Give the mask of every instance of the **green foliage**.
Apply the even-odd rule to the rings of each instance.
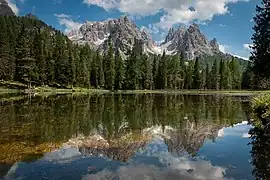
[[[267,78],[265,79],[270,79],[270,70],[269,72],[270,64],[269,60],[270,56],[270,45],[269,47],[270,39],[269,29],[270,21],[270,15],[269,17],[270,9],[270,5],[269,1],[265,0],[262,0],[262,6],[256,6],[256,15],[253,19],[255,24],[253,28],[255,32],[254,33],[252,37],[253,43],[253,45],[252,49],[253,49],[251,58],[250,58],[253,62],[253,72],[256,78],[254,80],[256,81],[255,84],[257,88],[261,88],[260,86],[262,82],[261,80]],[[269,88],[270,86],[269,86],[265,88]]]
[[[171,56],[167,56],[164,51],[163,55],[147,55],[143,54],[140,40],[134,40],[135,44],[133,49],[127,57],[122,57],[120,49],[115,48],[110,37],[107,41],[107,51],[101,52],[92,50],[87,44],[83,45],[78,45],[73,43],[62,33],[48,26],[44,23],[35,18],[19,17],[8,17],[0,16],[0,22],[1,31],[0,34],[0,79],[10,81],[14,80],[33,86],[49,86],[57,88],[71,88],[75,87],[88,88],[92,87],[111,90],[168,89],[176,90],[177,89],[240,89],[241,86],[247,88],[249,83],[250,75],[248,69],[244,72],[241,70],[243,66],[242,62],[236,59],[229,60],[225,58],[221,61],[221,56],[197,58],[195,61],[185,61],[183,54]],[[207,65],[204,64],[207,60]]]
[[[253,98],[252,103],[251,102],[252,106],[253,112],[258,119],[263,121],[261,122],[265,125],[270,122],[269,120],[270,116],[270,94],[266,94]]]

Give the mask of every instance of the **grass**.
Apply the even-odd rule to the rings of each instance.
[[[36,87],[32,90],[27,91],[28,86],[19,82],[1,81],[0,82],[0,94],[7,93],[35,93],[39,94],[43,93],[48,94],[46,93],[57,94],[78,93],[107,93],[112,91],[107,90],[88,88],[75,87],[71,88],[57,88],[46,86],[42,86]],[[205,95],[224,95],[245,96],[250,96],[262,94],[270,93],[270,89],[269,91],[261,91],[241,90],[119,90],[113,92],[115,93],[132,94],[164,94],[168,93],[173,94],[171,93],[179,94],[183,94],[198,95],[196,94]]]
[[[255,95],[262,94],[270,93],[270,91],[259,91],[241,90],[118,90],[120,91],[116,91],[116,93],[131,94],[167,94],[165,93],[171,94],[175,93],[176,94],[182,94],[199,95],[197,94],[204,95],[225,95],[244,96],[251,96]]]

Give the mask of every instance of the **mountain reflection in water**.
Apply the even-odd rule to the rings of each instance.
[[[195,96],[171,94],[144,94],[136,95],[106,94],[104,95],[63,95],[44,97],[25,98],[15,102],[3,103],[0,107],[0,128],[1,132],[0,139],[0,175],[6,179],[118,179],[126,179],[130,176],[136,179],[143,179],[149,177],[148,179],[239,179],[252,179],[252,167],[249,162],[251,147],[247,145],[250,141],[247,134],[251,126],[241,122],[249,120],[251,111],[247,97],[207,96]],[[228,158],[234,158],[238,160],[230,162]],[[245,161],[241,165],[240,161]]]

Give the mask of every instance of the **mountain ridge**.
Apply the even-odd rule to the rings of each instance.
[[[112,19],[104,21],[92,21],[94,22],[87,21],[82,25],[78,31],[72,31],[67,35],[74,43],[83,44],[87,43],[92,47],[99,50],[101,52],[107,51],[107,41],[111,37],[113,46],[121,52],[127,56],[130,51],[135,45],[135,39],[137,39],[144,53],[149,54],[161,54],[164,52],[169,55],[182,54],[184,58],[189,60],[206,55],[211,56],[218,54],[224,54],[219,50],[219,46],[216,38],[209,40],[201,31],[198,25],[194,23],[189,26],[190,27],[185,27],[180,25],[178,29],[170,28],[163,42],[159,45],[153,41],[152,37],[144,30],[140,30],[140,28],[131,20],[127,16],[123,16],[117,19]]]
[[[15,16],[15,13],[14,13],[6,0],[0,0],[0,15],[3,16],[7,15],[10,16]]]

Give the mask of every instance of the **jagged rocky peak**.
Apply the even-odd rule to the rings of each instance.
[[[134,47],[135,39],[139,40],[143,42],[142,44],[148,46],[153,45],[154,43],[146,31],[142,31],[137,27],[135,23],[126,16],[123,16],[118,19],[112,19],[100,22],[85,22],[81,27],[78,32],[74,32],[69,35],[70,39],[76,42],[81,44],[86,43],[102,52],[106,51],[108,47],[107,44],[109,37],[111,38],[113,46],[121,51],[122,54],[127,54]]]
[[[72,32],[69,35],[70,39],[77,43],[82,44],[86,43],[93,47],[101,52],[107,51],[108,47],[108,39],[110,38],[115,49],[115,50],[119,50],[122,55],[128,55],[135,45],[140,44],[140,48],[144,53],[151,54],[161,54],[165,51],[166,54],[170,55],[183,54],[186,59],[194,59],[197,57],[207,55],[213,55],[217,53],[220,53],[218,44],[216,39],[209,41],[206,37],[200,30],[199,25],[193,23],[188,27],[181,25],[176,29],[172,27],[169,29],[168,33],[163,42],[159,45],[156,44],[145,30],[141,30],[137,27],[135,23],[126,16],[123,16],[118,19],[110,19],[105,21],[99,22],[85,22],[78,31]]]
[[[10,16],[15,16],[15,13],[14,13],[6,0],[0,0],[0,15],[3,16],[7,15]]]
[[[211,47],[212,45],[213,51],[217,52],[221,51],[219,49],[219,45],[216,38],[212,39],[210,42]]]
[[[24,16],[31,19],[33,19],[37,20],[38,19],[37,16],[33,15],[35,14],[29,13]]]

